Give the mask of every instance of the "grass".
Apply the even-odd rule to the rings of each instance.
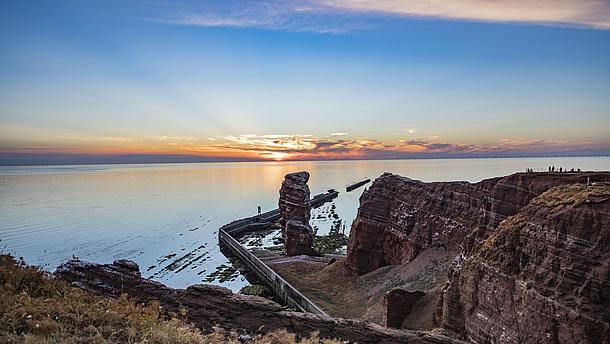
[[[527,223],[521,214],[517,214],[507,218],[500,223],[495,231],[484,241],[481,248],[485,251],[493,250],[497,239],[505,235],[506,232],[512,231],[516,232],[520,231],[525,227]]]
[[[245,295],[251,295],[271,298],[275,295],[266,286],[259,284],[252,284],[254,285],[249,285],[242,288],[241,289],[239,293]]]
[[[557,208],[568,205],[578,206],[585,202],[589,198],[593,196],[610,196],[610,186],[606,185],[594,186],[587,186],[583,184],[572,184],[570,185],[564,185],[555,187],[550,189],[532,200],[531,203],[533,204],[546,206],[550,208]]]
[[[125,295],[117,299],[109,299],[87,293],[51,276],[8,255],[0,255],[0,342],[7,343],[121,343],[185,344],[240,343],[245,340],[235,334],[214,332],[209,334],[204,334],[196,327],[188,322],[188,315],[185,310],[178,314],[165,314],[157,302],[152,302],[147,305],[139,305],[130,300]],[[308,338],[298,340],[296,336],[284,330],[280,330],[269,334],[250,337],[246,341],[256,344],[291,343],[311,344],[315,343],[334,344],[340,342],[332,340],[322,340],[315,334]]]

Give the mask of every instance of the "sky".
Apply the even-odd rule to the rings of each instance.
[[[415,0],[375,1],[371,0],[167,1],[6,1],[0,3],[0,164],[286,160],[610,155],[610,3],[606,0]]]

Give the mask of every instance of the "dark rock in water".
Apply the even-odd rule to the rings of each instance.
[[[444,291],[440,316],[443,326],[481,343],[610,343],[610,187],[587,187],[582,184],[554,188],[534,199],[516,215],[503,221],[494,233],[470,255],[457,264]]]
[[[392,328],[401,328],[404,320],[412,310],[416,302],[422,297],[426,295],[426,293],[421,291],[409,291],[397,288],[390,291],[384,296],[384,308],[385,312],[384,316],[386,320],[386,326]]]
[[[361,197],[357,218],[353,222],[349,237],[347,266],[352,270],[361,275],[387,265],[407,263],[414,259],[421,250],[431,247],[463,248],[467,254],[490,235],[501,221],[514,214],[536,196],[553,187],[564,184],[586,183],[589,176],[591,182],[609,179],[608,173],[520,173],[498,178],[487,179],[477,183],[459,182],[445,182],[427,183],[387,173],[375,180],[371,186]]]
[[[71,260],[58,267],[54,276],[65,280],[75,286],[96,294],[111,297],[118,297],[125,292],[135,302],[147,303],[156,299],[167,313],[179,311],[186,308],[189,320],[204,332],[210,332],[215,327],[220,327],[230,331],[251,333],[265,333],[279,329],[285,329],[303,336],[318,331],[323,338],[339,338],[350,342],[367,343],[382,343],[447,344],[460,342],[437,333],[391,330],[362,320],[322,318],[314,314],[286,311],[284,307],[270,300],[261,297],[235,294],[231,290],[218,286],[199,284],[190,286],[185,289],[173,289],[158,282],[143,278],[138,273],[134,273],[134,262],[102,265],[75,260]]]
[[[138,264],[135,262],[130,260],[124,259],[120,259],[113,262],[113,266],[114,266],[123,271],[134,274],[134,275],[139,276],[141,275]]]
[[[313,230],[309,224],[311,207],[310,198],[310,191],[307,183],[309,179],[309,173],[305,171],[287,174],[282,184],[280,191],[279,203],[280,215],[280,224],[282,227],[282,233],[285,254],[290,256],[299,255],[320,255],[313,245]]]

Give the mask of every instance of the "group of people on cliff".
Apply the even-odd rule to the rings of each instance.
[[[559,167],[557,170],[557,171],[561,173],[564,172],[581,172],[581,170],[580,168],[575,170],[576,169],[572,168],[568,171],[568,169],[566,168]],[[549,166],[548,168],[548,172],[557,172],[555,166]],[[526,173],[535,173],[536,171],[532,168],[526,168]]]

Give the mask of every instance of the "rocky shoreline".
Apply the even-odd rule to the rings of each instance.
[[[111,264],[97,264],[75,260],[71,260],[57,268],[55,275],[77,287],[94,294],[115,298],[126,293],[133,301],[146,304],[154,300],[159,302],[166,312],[179,312],[183,309],[188,315],[188,320],[205,332],[222,329],[250,335],[269,332],[279,329],[285,329],[296,334],[305,336],[318,331],[323,338],[337,338],[351,342],[364,343],[432,343],[439,344],[460,342],[443,335],[422,331],[405,331],[389,329],[366,321],[347,319],[324,319],[312,314],[289,311],[279,304],[261,297],[235,294],[227,288],[203,284],[193,285],[185,289],[174,289],[152,280],[142,278],[137,264],[131,261],[118,260]]]

